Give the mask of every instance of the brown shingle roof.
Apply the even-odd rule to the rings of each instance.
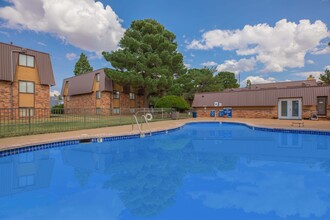
[[[77,95],[91,93],[93,90],[93,84],[95,76],[98,72],[100,75],[100,91],[113,91],[112,85],[112,81],[105,74],[104,69],[99,69],[94,71],[69,78],[63,80],[62,91],[62,96],[64,93],[64,88],[67,81],[68,83],[68,94],[69,96],[73,95]]]
[[[15,73],[18,60],[18,55],[21,51],[28,55],[34,56],[35,60],[36,66],[38,70],[40,82],[41,84],[54,86],[55,82],[53,72],[51,61],[49,54],[29,49],[25,49],[21,47],[13,45],[0,42],[0,80],[9,81],[13,81],[13,74]]]
[[[251,85],[251,89],[256,89],[273,88],[284,88],[295,87],[312,86],[316,86],[317,84],[316,80],[304,80],[300,81],[293,81],[281,82],[269,83],[257,84],[253,84]]]
[[[277,106],[278,98],[302,98],[303,105],[316,105],[317,100],[317,96],[325,96],[330,97],[330,86],[307,86],[301,87],[263,89],[254,90],[244,89],[237,91],[230,91],[211,93],[196,93],[194,99],[192,107],[209,107],[214,106],[214,102],[222,103],[222,106],[230,107],[239,106]]]

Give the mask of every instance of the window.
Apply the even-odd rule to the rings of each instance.
[[[135,113],[135,109],[133,108],[131,108],[130,111],[130,113],[134,114]]]
[[[70,101],[70,96],[67,96],[66,99],[66,101]]]
[[[27,55],[23,54],[19,54],[19,65],[22,66],[33,67],[34,69],[35,63],[35,58],[32,56]]]
[[[100,80],[100,74],[98,74],[100,73],[96,74],[95,78],[96,76],[96,82],[99,82]]]
[[[34,84],[33,82],[19,81],[19,92],[22,93],[34,93]]]
[[[19,187],[24,187],[34,185],[34,175],[27,175],[25,176],[20,176],[18,182]]]
[[[134,93],[130,93],[129,96],[130,96],[130,100],[134,100],[135,98],[135,94]]]
[[[119,99],[120,98],[120,94],[119,91],[114,91],[113,94],[113,98],[115,99]]]
[[[100,91],[96,91],[96,99],[100,99],[101,97],[101,92]]]
[[[120,108],[114,108],[113,110],[113,114],[120,114]]]
[[[96,113],[97,115],[101,114],[101,108],[96,108]]]
[[[19,116],[22,117],[30,117],[34,116],[34,108],[19,108]]]

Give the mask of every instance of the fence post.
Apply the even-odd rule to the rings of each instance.
[[[31,134],[31,113],[30,115],[31,110],[32,109],[28,108],[28,115],[29,121],[28,119],[29,129],[29,134]]]
[[[161,111],[162,111],[162,120],[163,118],[163,107]]]
[[[84,113],[84,128],[86,128],[86,109],[85,108],[83,109],[84,111],[83,115]]]
[[[120,106],[119,110],[120,114],[120,125],[122,125],[122,108]]]

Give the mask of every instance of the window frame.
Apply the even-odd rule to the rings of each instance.
[[[34,117],[35,115],[35,109],[30,107],[20,107],[19,110],[19,117],[22,118]],[[28,113],[29,112],[31,113]]]
[[[120,108],[113,108],[112,110],[112,114],[120,114]]]
[[[31,68],[35,68],[35,56],[29,55],[23,53],[19,53],[18,61],[18,65],[21,66]],[[29,65],[28,64],[28,58],[33,58],[33,66]],[[25,63],[22,63],[21,60],[22,57],[25,57]]]
[[[101,91],[96,91],[96,99],[101,99]]]
[[[35,92],[35,83],[31,81],[19,81],[18,89],[19,93],[28,94],[34,94]],[[31,92],[29,92],[28,87],[29,89],[28,84],[33,85],[33,91]],[[21,84],[22,84],[25,83],[25,91],[21,91]]]
[[[95,76],[95,80],[96,82],[100,82],[100,74],[98,72]]]
[[[27,175],[19,176],[18,181],[18,186],[19,188],[23,188],[35,185],[35,175],[31,174],[33,175]]]
[[[120,92],[118,91],[113,91],[113,99],[120,99]]]
[[[135,93],[130,92],[129,95],[130,100],[135,100]]]

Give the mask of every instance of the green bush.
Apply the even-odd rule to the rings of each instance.
[[[172,95],[168,96],[165,96],[161,98],[156,102],[155,107],[158,108],[174,108],[180,111],[186,110],[190,108],[189,104],[181,97]]]
[[[64,104],[58,104],[60,105],[56,105],[51,108],[51,114],[63,114],[64,112]]]

